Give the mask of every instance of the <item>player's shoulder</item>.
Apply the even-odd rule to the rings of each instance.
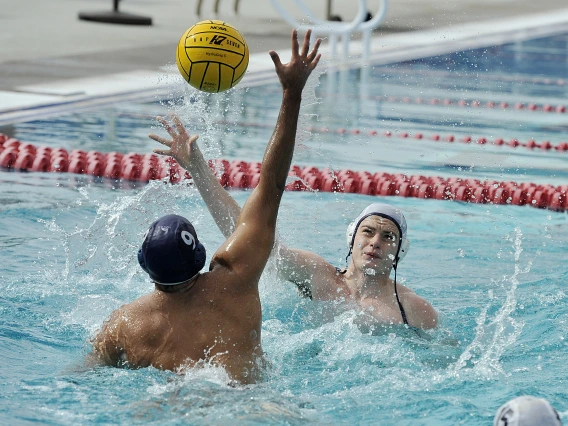
[[[397,283],[397,291],[402,301],[406,304],[408,304],[414,307],[419,307],[430,306],[430,304],[427,300],[420,296],[414,291],[408,287]]]
[[[405,285],[401,284],[402,283],[397,283],[397,291],[399,295],[400,296],[414,299],[417,298],[421,299],[414,291]],[[394,281],[391,279],[392,284],[394,285]]]
[[[412,290],[407,287],[400,286],[399,294],[403,304],[407,311],[410,317],[411,323],[420,324],[418,327],[428,329],[434,328],[437,326],[438,318],[437,312],[427,300],[417,294]]]
[[[253,268],[247,269],[246,264],[237,264],[229,262],[221,255],[216,254],[211,261],[209,271],[202,273],[199,279],[199,283],[197,287],[203,292],[203,295],[210,294],[214,294],[217,300],[225,296],[230,297],[239,294],[257,294],[257,288],[253,283],[258,283],[261,273]],[[218,289],[224,289],[220,293]]]
[[[328,263],[324,267],[318,268],[314,274],[311,285],[316,300],[337,300],[349,297],[351,293],[344,270],[333,266]]]
[[[129,303],[123,305],[113,312],[111,320],[120,325],[126,326],[133,322],[136,322],[149,317],[153,313],[158,310],[161,305],[156,301],[157,293],[158,292],[154,291],[140,297]]]

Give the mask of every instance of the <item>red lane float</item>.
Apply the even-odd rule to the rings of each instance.
[[[424,105],[439,105],[478,108],[501,109],[509,109],[521,111],[537,111],[551,113],[551,112],[560,113],[565,113],[567,109],[564,105],[537,104],[533,103],[526,103],[518,102],[512,105],[507,102],[501,101],[491,101],[483,102],[478,100],[456,99],[447,98],[443,99],[437,98],[414,98],[406,96],[405,97],[385,96],[376,96],[375,100],[393,103],[415,104]]]
[[[475,203],[525,205],[559,211],[568,210],[568,185],[557,186],[546,184],[488,181],[457,177],[446,178],[431,176],[378,173],[348,170],[334,171],[311,166],[301,167],[296,165],[291,167],[290,175],[293,181],[287,185],[286,190],[297,191],[311,190],[315,191],[355,193],[369,195],[414,197],[427,199],[450,200]],[[61,148],[37,147],[0,135],[0,166],[20,170],[51,172],[66,172],[101,177],[145,182],[167,178],[173,184],[192,177],[172,159],[151,154],[142,155],[135,153],[122,154],[116,152],[104,153],[74,149],[69,152]],[[256,187],[260,180],[261,162],[230,161],[219,159],[208,163],[215,172],[223,187],[243,189]]]
[[[483,79],[503,83],[507,82],[511,83],[524,84],[528,83],[537,84],[564,86],[568,83],[565,79],[550,77],[531,77],[514,74],[509,75],[495,74],[485,74],[484,72]],[[479,78],[478,74],[473,75],[466,73],[461,73],[457,76],[455,73],[438,70],[434,70],[401,68],[397,70],[396,70],[390,68],[383,71],[388,74],[404,74],[405,78],[411,75],[419,75],[421,79],[425,76],[434,76],[440,79],[456,79],[456,78],[469,80],[473,78]]]
[[[503,138],[496,138],[494,139],[483,137],[462,136],[433,134],[427,135],[419,132],[413,134],[406,132],[393,133],[389,131],[380,132],[376,130],[365,131],[358,129],[350,129],[340,128],[336,129],[309,127],[307,130],[314,133],[326,133],[347,134],[388,137],[410,139],[440,141],[451,143],[458,141],[465,144],[474,143],[481,145],[490,144],[498,146],[503,146],[511,148],[522,147],[529,149],[540,149],[546,151],[555,150],[559,152],[568,152],[568,142],[561,142],[555,146],[548,141],[538,142],[532,139],[524,143],[514,138],[507,141]]]
[[[364,130],[355,128],[351,129],[342,128],[332,129],[325,127],[308,127],[306,130],[313,133],[324,133],[360,135],[372,137],[380,137],[412,139],[420,140],[441,141],[450,143],[459,142],[466,144],[490,145],[501,146],[511,148],[523,147],[531,150],[538,149],[545,151],[550,151],[554,150],[561,153],[568,152],[568,142],[561,142],[555,145],[548,141],[537,142],[533,138],[524,143],[515,138],[494,138],[486,137],[458,136],[450,134],[446,135],[436,134],[424,134],[420,132],[415,133],[407,132],[400,132],[394,133],[390,131]],[[219,121],[218,124],[231,124],[232,126],[249,127],[271,127],[270,125],[263,125],[255,123],[241,122],[236,123],[232,122]]]

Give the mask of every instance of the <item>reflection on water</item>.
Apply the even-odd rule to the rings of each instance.
[[[292,284],[278,280],[272,260],[259,285],[263,309],[263,346],[271,365],[265,382],[246,387],[229,385],[225,371],[208,365],[179,374],[152,369],[130,370],[107,368],[77,370],[90,348],[88,340],[112,310],[152,290],[135,257],[146,227],[162,214],[175,213],[190,217],[210,255],[224,240],[191,185],[137,184],[68,175],[0,172],[0,177],[0,357],[1,397],[10,398],[10,407],[0,411],[3,423],[90,424],[104,423],[217,424],[488,424],[498,406],[511,397],[525,392],[545,397],[562,412],[566,411],[565,368],[568,345],[567,270],[564,260],[568,231],[566,214],[509,206],[477,205],[402,198],[383,199],[401,208],[407,217],[413,248],[398,271],[403,281],[440,311],[441,326],[435,330],[421,333],[403,327],[375,328],[365,326],[360,312],[300,298]],[[359,70],[327,74],[316,91],[329,97],[317,104],[313,95],[307,96],[302,125],[388,130],[515,131],[525,134],[535,131],[552,140],[559,136],[546,113],[520,129],[513,113],[459,113],[454,110],[403,105],[375,100],[377,94],[399,96],[419,90],[453,90],[456,96],[477,89],[476,95],[555,96],[546,83],[522,92],[521,79],[535,76],[519,58],[518,45],[502,47],[506,59],[503,66],[484,50],[479,61],[489,70],[485,77],[477,75],[465,53],[426,61],[362,69],[363,84],[357,85]],[[147,152],[153,147],[146,135],[155,125],[153,117],[173,108],[201,135],[200,143],[208,158],[260,160],[279,109],[278,86],[234,91],[218,96],[193,95],[187,103],[178,101],[138,105],[117,105],[101,111],[16,125],[16,136],[27,142],[70,148]],[[362,135],[301,132],[295,163],[325,167],[435,174],[446,173],[455,158],[473,147],[371,139]],[[287,245],[314,251],[339,267],[345,260],[344,228],[372,198],[355,194],[285,193],[279,220],[279,239]],[[495,147],[496,164],[469,170],[480,177],[526,180],[556,178],[538,164],[566,161],[552,152],[526,152],[535,162],[535,167],[511,169],[502,166]],[[507,73],[515,62],[524,68],[513,78]],[[249,193],[232,192],[241,205]],[[338,86],[325,85],[334,78]],[[522,158],[522,152],[507,157]]]
[[[13,367],[3,370],[7,391],[16,393],[21,404],[27,403],[37,421],[49,421],[62,412],[66,418],[62,423],[153,420],[171,424],[190,418],[201,424],[239,419],[244,422],[303,423],[349,423],[381,418],[387,423],[414,418],[418,410],[432,419],[432,424],[449,424],[472,416],[483,423],[503,396],[518,392],[529,379],[532,389],[558,403],[558,393],[546,393],[563,376],[567,314],[562,281],[568,274],[556,262],[566,239],[566,217],[537,209],[443,203],[405,199],[388,199],[406,212],[414,248],[399,270],[405,283],[434,304],[441,314],[441,328],[420,334],[402,328],[385,330],[361,329],[361,313],[299,298],[293,285],[278,280],[271,264],[263,277],[260,288],[263,305],[263,346],[271,365],[266,382],[254,386],[231,388],[223,370],[207,367],[189,371],[183,376],[149,369],[132,371],[100,368],[84,373],[64,372],[67,367],[78,364],[89,347],[87,340],[112,310],[153,289],[136,264],[136,252],[144,230],[158,216],[168,211],[192,217],[202,241],[209,247],[217,247],[223,240],[192,186],[170,186],[157,181],[143,188],[109,191],[104,184],[86,181],[80,186],[58,185],[62,176],[53,176],[51,183],[47,179],[26,207],[6,207],[0,214],[0,234],[19,235],[17,245],[4,244],[2,254],[4,292],[1,303],[3,354]],[[315,251],[338,265],[344,256],[343,229],[367,201],[361,196],[308,193],[286,193],[279,221],[279,235],[283,243]],[[232,192],[242,205],[248,192]],[[114,408],[104,403],[110,398],[122,402]]]
[[[399,199],[388,200],[407,210],[413,239],[413,250],[401,271],[409,285],[433,303],[443,316],[441,328],[424,336],[398,330],[361,330],[358,311],[334,312],[328,307],[298,298],[292,286],[278,281],[270,269],[262,280],[261,292],[264,305],[263,346],[272,363],[268,381],[246,389],[229,390],[222,371],[206,368],[180,378],[165,372],[97,370],[97,374],[70,375],[73,385],[53,378],[52,371],[77,362],[89,348],[85,342],[113,309],[152,289],[136,264],[135,256],[143,231],[156,217],[167,211],[192,216],[203,240],[211,247],[220,244],[222,239],[192,188],[154,183],[143,188],[109,191],[106,184],[85,180],[74,186],[76,177],[43,178],[36,192],[17,195],[22,202],[4,206],[1,223],[3,234],[26,237],[5,237],[5,241],[19,240],[20,245],[5,244],[3,278],[5,285],[2,332],[8,352],[29,354],[25,359],[9,357],[16,366],[7,376],[8,387],[25,401],[45,401],[48,411],[34,414],[38,420],[49,419],[61,410],[69,414],[65,421],[105,421],[112,417],[173,421],[190,416],[208,421],[237,418],[249,421],[298,422],[326,418],[331,422],[365,421],[367,415],[390,422],[403,418],[413,418],[418,406],[435,422],[453,423],[470,413],[483,419],[502,396],[521,386],[529,377],[539,394],[561,376],[567,314],[560,282],[567,272],[552,273],[566,237],[565,217],[533,209],[466,205]],[[342,264],[342,229],[366,201],[354,195],[286,194],[280,221],[280,237],[288,244],[313,250],[337,264]],[[109,413],[103,401],[111,396],[123,402],[127,408]],[[474,408],[469,406],[470,394],[482,386],[483,392]],[[557,328],[537,307],[546,302],[549,313],[562,328]],[[541,336],[548,335],[547,352],[541,353]],[[29,369],[32,358],[44,359],[38,368]],[[518,352],[523,333],[533,336]],[[369,414],[357,407],[367,404],[375,407]],[[538,356],[541,370],[534,372],[534,355]],[[242,204],[248,193],[234,193]],[[77,406],[87,414],[76,418]],[[13,259],[22,258],[30,260],[14,265]],[[447,418],[440,413],[449,410],[455,415]],[[11,321],[24,333],[15,334]],[[546,244],[547,256],[542,255],[542,244]],[[439,403],[423,398],[424,392]],[[19,176],[10,174],[16,186]],[[554,337],[552,330],[564,330]]]

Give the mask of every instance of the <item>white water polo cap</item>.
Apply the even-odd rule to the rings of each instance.
[[[349,249],[351,250],[353,246],[356,233],[358,228],[364,219],[370,216],[376,215],[390,220],[397,226],[401,238],[398,250],[397,259],[397,263],[405,257],[409,249],[410,242],[407,236],[407,224],[404,216],[401,210],[388,204],[380,203],[373,203],[365,208],[357,217],[354,221],[349,224],[346,234],[346,241]]]
[[[509,401],[499,408],[495,417],[493,425],[498,426],[563,426],[558,413],[549,402],[544,399],[531,396],[520,396]]]

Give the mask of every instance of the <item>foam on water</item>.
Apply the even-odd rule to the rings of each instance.
[[[502,354],[515,343],[523,328],[523,322],[515,320],[511,316],[517,306],[516,290],[519,283],[517,276],[521,273],[528,273],[530,269],[530,264],[525,270],[521,272],[520,263],[522,234],[520,228],[515,228],[514,249],[515,270],[511,276],[503,279],[502,287],[510,283],[510,287],[506,291],[506,298],[503,304],[493,318],[488,318],[488,312],[493,303],[491,302],[484,308],[476,320],[477,324],[475,338],[466,348],[454,366],[449,369],[450,374],[458,376],[462,370],[468,366],[473,366],[473,370],[482,377],[495,378],[495,374],[504,374],[500,361]],[[492,289],[488,291],[489,301],[495,299]]]
[[[413,249],[398,271],[401,281],[431,302],[440,314],[441,324],[437,330],[417,333],[402,327],[376,329],[366,326],[359,310],[299,298],[293,285],[278,279],[272,258],[258,288],[263,306],[262,341],[269,363],[266,382],[244,387],[231,385],[224,370],[206,363],[178,374],[154,369],[126,370],[81,365],[91,348],[88,341],[111,311],[154,289],[137,264],[136,253],[149,224],[164,213],[176,213],[191,218],[210,257],[223,240],[196,191],[190,185],[168,185],[158,181],[142,187],[73,176],[2,173],[0,183],[0,279],[4,288],[0,298],[0,343],[2,395],[10,397],[10,405],[0,409],[2,423],[101,424],[236,424],[488,424],[500,404],[522,392],[545,396],[566,417],[565,365],[568,346],[568,298],[564,287],[568,274],[564,259],[568,216],[526,207],[479,205],[391,197],[380,199],[401,208],[407,217]],[[191,95],[189,102],[118,106],[102,112],[57,119],[37,135],[33,130],[37,123],[21,124],[23,140],[107,151],[119,149],[146,152],[157,145],[144,140],[152,116],[166,108],[179,113],[191,133],[201,133],[200,145],[208,158],[260,159],[277,115],[278,86],[211,95]],[[380,149],[354,135],[315,136],[303,131],[309,124],[377,126],[396,125],[370,98],[377,86],[350,101],[347,90],[318,105],[314,78],[305,98],[295,162],[337,168],[403,170],[443,173],[400,158],[400,151],[410,154],[421,150],[407,141],[383,142],[380,153],[397,152],[397,156],[368,155]],[[283,199],[277,234],[283,244],[313,251],[339,267],[345,260],[344,230],[352,218],[374,198],[351,194],[287,193]],[[264,122],[266,127],[222,129],[218,120],[228,123],[251,118]],[[477,176],[506,176],[504,169],[479,171]],[[430,128],[420,115],[413,124],[415,131]],[[249,193],[235,191],[231,193],[242,206]],[[400,90],[383,84],[381,88]]]
[[[410,236],[417,244],[399,272],[409,285],[430,300],[441,313],[442,323],[438,330],[419,334],[397,328],[378,333],[362,326],[358,310],[299,299],[293,286],[278,279],[272,263],[259,283],[263,310],[263,347],[271,364],[266,382],[245,388],[229,386],[225,371],[208,364],[180,375],[149,369],[135,371],[101,368],[79,372],[70,371],[90,349],[88,339],[112,310],[153,289],[136,263],[136,253],[145,230],[154,219],[168,211],[191,216],[210,253],[223,241],[193,187],[156,182],[139,189],[114,194],[96,184],[79,187],[66,207],[56,209],[51,219],[43,218],[30,226],[43,238],[37,263],[54,265],[48,270],[29,271],[21,281],[12,274],[4,293],[3,316],[15,322],[24,306],[29,306],[18,328],[23,334],[15,341],[15,327],[2,326],[7,345],[4,355],[18,365],[20,373],[29,369],[9,351],[45,356],[44,367],[23,374],[19,385],[21,401],[44,400],[47,388],[50,395],[44,410],[34,410],[32,417],[40,422],[59,417],[61,423],[123,421],[144,422],[144,418],[170,425],[192,418],[203,424],[212,421],[270,422],[295,424],[309,421],[341,423],[363,422],[379,417],[389,424],[413,417],[417,409],[433,421],[450,424],[464,418],[462,413],[473,412],[477,418],[488,417],[501,384],[533,376],[529,353],[510,358],[527,328],[524,312],[543,305],[558,312],[552,316],[557,331],[531,327],[527,332],[543,335],[547,353],[556,358],[563,349],[567,330],[566,293],[560,288],[534,294],[540,279],[533,269],[541,269],[552,260],[542,255],[542,241],[547,243],[547,250],[556,250],[564,235],[554,232],[563,221],[533,209],[506,216],[500,206],[455,205],[444,214],[437,209],[438,203],[425,201],[414,211],[409,200],[389,200],[409,213]],[[283,202],[279,233],[284,243],[319,251],[325,258],[343,260],[343,227],[358,213],[362,201],[354,202],[349,195],[287,193]],[[443,291],[421,282],[421,270],[428,267],[436,274],[432,253],[448,262],[474,266],[482,262],[493,262],[494,268],[472,282],[471,278]],[[456,253],[455,243],[447,246],[435,241],[440,232],[462,243],[463,257]],[[468,406],[469,394],[482,388],[488,397]],[[544,356],[538,363],[555,371],[557,360]],[[486,230],[485,211],[499,224],[499,228]],[[115,397],[124,408],[109,408],[103,402]],[[468,221],[444,220],[440,215],[455,218],[462,214],[472,215]],[[452,298],[463,289],[473,296],[466,300]],[[249,193],[233,192],[241,205]],[[566,271],[552,277],[555,283],[567,275]],[[538,351],[539,344],[531,343],[530,352]],[[535,214],[522,223],[525,213]],[[310,209],[301,208],[309,199]],[[55,358],[58,372],[53,375]]]

